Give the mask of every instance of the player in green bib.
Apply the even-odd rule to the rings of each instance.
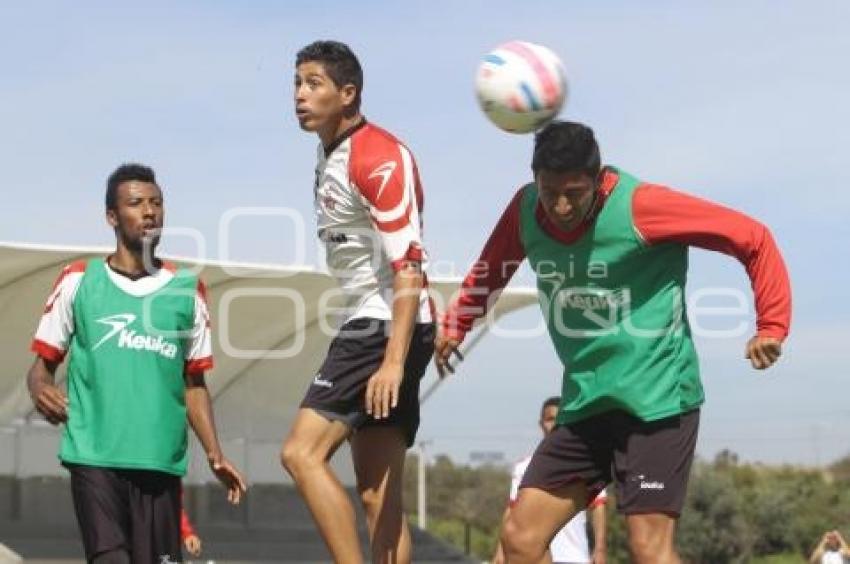
[[[619,510],[626,515],[632,559],[644,563],[679,563],[674,541],[676,523],[682,508],[697,435],[700,407],[704,399],[698,360],[684,303],[689,245],[733,255],[745,266],[754,291],[758,333],[747,342],[746,354],[755,369],[766,369],[777,360],[790,327],[791,295],[787,271],[771,234],[762,224],[734,210],[658,185],[646,183],[618,168],[601,165],[599,149],[591,129],[579,123],[553,122],[536,135],[532,168],[535,180],[520,189],[498,222],[476,265],[464,281],[459,297],[446,310],[434,358],[441,373],[450,368],[449,361],[476,318],[482,317],[519,266],[526,258],[537,277],[540,304],[555,350],[564,366],[563,388],[556,429],[540,443],[524,475],[519,496],[503,529],[502,544],[511,563],[540,562],[554,534],[610,482],[615,482]]]
[[[228,490],[228,500],[237,504],[246,487],[240,473],[221,453],[203,373],[212,368],[210,323],[203,283],[195,273],[154,257],[163,223],[164,210],[162,193],[150,168],[139,165],[122,165],[108,179],[106,197],[106,216],[116,235],[116,250],[111,256],[73,263],[63,270],[50,295],[31,347],[37,356],[27,378],[34,405],[52,424],[64,424],[59,455],[61,463],[70,470],[73,497],[88,562],[103,563],[180,561],[180,480],[187,470],[187,418],[207,454],[211,470]],[[70,356],[67,373],[67,397],[55,383],[55,371],[66,355]]]

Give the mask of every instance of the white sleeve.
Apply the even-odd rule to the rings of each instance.
[[[67,351],[71,337],[74,331],[73,303],[85,270],[86,262],[79,262],[66,266],[59,276],[48,298],[31,345],[31,350],[39,356],[49,361],[60,362],[64,357]]]
[[[185,349],[185,358],[186,362],[185,373],[190,374],[201,374],[213,368],[212,345],[211,328],[209,310],[206,297],[206,289],[203,282],[199,279],[194,301],[194,324],[191,334],[188,338]]]
[[[524,474],[530,459],[526,459],[514,465],[512,473],[509,497],[509,502],[515,502],[518,496],[519,487],[521,483]]]

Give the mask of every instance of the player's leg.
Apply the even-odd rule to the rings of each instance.
[[[117,549],[98,554],[93,558],[88,561],[92,564],[131,564],[131,559],[127,550],[122,548],[123,549]]]
[[[680,563],[675,546],[676,524],[684,503],[691,464],[693,459],[699,424],[699,410],[651,422],[643,422],[623,413],[617,447],[614,457],[617,490],[618,510],[626,515],[630,552],[635,563]]]
[[[93,562],[102,560],[108,562],[129,562],[130,538],[130,524],[129,503],[126,491],[126,486],[111,469],[71,464],[66,464],[71,476],[72,497],[87,561]]]
[[[419,386],[434,353],[434,324],[417,323],[414,327],[404,366],[404,376],[399,392],[398,403],[387,419],[375,420],[364,415],[362,424],[351,440],[351,451],[357,476],[357,486],[368,523],[373,562],[410,562],[411,556],[410,535],[402,504],[402,486],[406,451],[414,443],[419,426]],[[386,346],[386,334],[377,349],[381,351],[379,361],[383,361],[383,351]]]
[[[284,443],[281,455],[282,464],[292,477],[315,519],[321,533],[337,562],[360,562],[362,558],[352,503],[343,486],[330,468],[329,460],[341,444],[365,419],[365,404],[363,399],[368,379],[382,362],[385,338],[384,322],[366,318],[358,318],[345,323],[332,342],[322,366],[311,383],[289,435]]]
[[[537,448],[523,476],[517,500],[511,509],[501,535],[502,545],[508,562],[537,563],[545,560],[552,538],[575,514],[586,508],[587,501],[593,498],[609,481],[613,448],[608,431],[608,415],[600,415],[575,424],[558,426],[546,436]]]
[[[132,546],[131,554],[133,562],[182,562],[182,545],[180,535],[180,477],[163,472],[140,470],[123,470],[118,472],[127,482],[131,520]]]
[[[588,494],[586,484],[582,481],[576,481],[562,487],[548,491],[532,487],[521,488],[516,502],[511,509],[502,531],[501,540],[507,563],[536,564],[546,561],[549,545],[557,532],[574,516],[586,506]]]
[[[406,563],[411,561],[411,545],[409,529],[403,511],[402,488],[406,450],[414,443],[420,420],[419,391],[421,381],[433,356],[435,327],[431,324],[416,324],[409,347],[397,407],[391,410],[389,418],[377,421],[367,418],[351,439],[352,453],[357,479],[357,485],[368,522],[373,562]],[[381,351],[385,346],[385,341],[380,345]]]
[[[283,445],[281,456],[282,464],[293,479],[301,495],[305,501],[335,562],[340,563],[362,563],[361,551],[356,528],[356,518],[352,504],[342,484],[330,468],[329,460],[351,431],[350,427],[341,421],[329,419],[312,408],[303,408],[299,411],[290,433]]]
[[[411,547],[410,534],[403,511],[402,498],[403,473],[407,445],[403,432],[399,427],[381,426],[369,426],[361,429],[351,437],[351,445],[359,495],[367,518],[373,563],[407,563],[411,561]]]
[[[630,514],[626,516],[630,553],[633,562],[640,564],[648,563],[663,564],[680,564],[680,559],[675,548],[675,531],[678,517],[661,513],[647,513],[645,514]]]

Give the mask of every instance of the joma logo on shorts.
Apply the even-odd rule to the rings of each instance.
[[[648,489],[649,490],[661,490],[665,489],[665,484],[661,482],[655,481],[648,482],[644,481],[640,481],[640,489],[644,490]]]
[[[334,384],[332,382],[321,378],[321,374],[315,375],[312,384],[318,386],[327,388],[331,388]]]

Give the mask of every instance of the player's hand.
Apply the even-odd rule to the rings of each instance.
[[[458,349],[460,341],[456,339],[447,337],[441,334],[436,337],[435,344],[434,361],[440,378],[444,378],[449,373],[454,373],[454,368],[449,362],[452,354],[456,355],[459,362],[465,359]]]
[[[40,382],[32,391],[32,400],[38,412],[42,414],[52,426],[57,424],[66,422],[68,418],[67,414],[68,398],[59,388],[52,384],[44,382]]]
[[[238,504],[247,489],[244,479],[239,471],[233,466],[231,462],[224,458],[220,458],[216,459],[212,458],[209,462],[211,471],[227,490],[227,497],[229,502],[234,505]]]
[[[380,368],[371,376],[367,384],[365,399],[365,412],[377,419],[387,418],[391,410],[397,407],[400,386],[403,378],[404,366],[397,364],[382,364]]]
[[[761,370],[769,367],[775,363],[781,355],[781,341],[773,337],[765,337],[755,336],[747,343],[746,352],[746,358],[750,360],[753,368]]]
[[[191,556],[195,557],[199,557],[201,553],[202,548],[202,544],[200,538],[195,534],[189,536],[184,539],[184,546],[186,550]]]
[[[591,564],[606,564],[607,560],[606,555],[606,551],[603,549],[595,549],[591,557]]]

